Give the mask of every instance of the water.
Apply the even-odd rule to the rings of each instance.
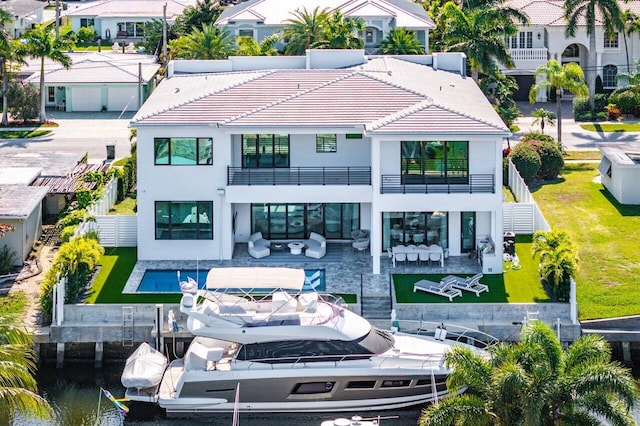
[[[101,369],[94,369],[92,364],[67,364],[64,369],[57,369],[51,364],[45,364],[40,367],[37,377],[41,392],[55,408],[57,415],[54,422],[42,422],[24,419],[17,419],[12,426],[118,426],[123,425],[154,426],[203,425],[212,426],[230,426],[232,422],[232,414],[199,415],[190,419],[178,418],[167,419],[160,410],[149,404],[124,403],[129,405],[130,411],[126,417],[120,414],[113,404],[102,395],[100,388],[108,389],[117,399],[123,397],[124,389],[120,383],[120,375],[125,362],[108,363]],[[366,418],[376,415],[398,417],[382,421],[382,426],[403,426],[416,424],[420,414],[420,407],[416,408],[372,413],[296,414],[260,414],[254,413],[240,414],[240,426],[318,426],[325,420],[358,415]]]
[[[198,283],[198,288],[204,288],[207,276],[207,271],[189,270],[147,270],[144,274],[142,279],[138,287],[137,292],[142,293],[181,293],[179,282],[191,278]],[[305,281],[303,290],[326,291],[325,269],[305,269]]]

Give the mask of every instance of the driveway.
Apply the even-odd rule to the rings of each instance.
[[[636,142],[640,142],[640,132],[598,132],[586,131],[579,126],[585,123],[576,123],[573,118],[572,101],[564,101],[562,104],[562,144],[569,150],[597,150],[596,143]],[[539,108],[543,108],[551,111],[555,113],[556,109],[555,103],[548,102],[531,104],[528,102],[518,102],[517,105],[522,112],[522,116],[517,119],[515,123],[521,130],[513,135],[511,142],[517,142],[525,132],[540,130],[538,125],[534,126],[533,123],[534,119],[531,115],[532,111]],[[545,133],[557,138],[557,126],[546,126]]]

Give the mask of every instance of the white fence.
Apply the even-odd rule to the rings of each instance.
[[[137,246],[137,216],[112,215],[102,216],[96,216],[96,225],[100,240],[100,244],[105,247],[133,247]]]
[[[89,213],[94,216],[103,215],[107,215],[112,206],[116,203],[117,199],[117,179],[115,178],[108,182],[105,186],[102,197],[93,204],[87,209]]]
[[[527,186],[512,162],[509,160],[509,173],[508,184],[518,203],[507,203],[503,204],[503,232],[513,232],[517,234],[531,234],[537,231],[549,231],[550,227],[536,203]]]

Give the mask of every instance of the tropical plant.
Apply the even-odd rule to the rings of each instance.
[[[595,84],[597,72],[596,67],[596,23],[598,22],[603,26],[605,35],[609,35],[614,34],[622,21],[622,12],[617,0],[565,0],[564,7],[565,11],[564,16],[567,22],[564,36],[574,38],[577,32],[578,26],[583,25],[586,21],[586,31],[589,38],[589,53],[587,78],[590,100],[590,104],[593,111],[593,96],[595,93]]]
[[[77,31],[76,36],[76,37],[79,42],[86,43],[91,43],[96,39],[97,35],[95,30],[93,26],[88,26],[90,27],[82,27]]]
[[[8,101],[8,109],[13,118],[24,121],[25,122],[37,118],[40,110],[40,90],[35,84],[29,83],[24,84],[13,79],[9,84],[7,93]]]
[[[10,63],[20,64],[24,63],[23,57],[25,52],[20,47],[19,43],[12,39],[7,28],[7,24],[12,21],[13,18],[11,14],[0,8],[0,74],[2,78],[2,125],[6,126],[8,122],[9,102],[8,102]]]
[[[539,269],[543,279],[548,283],[558,300],[568,300],[569,296],[570,282],[570,278],[578,272],[579,268],[579,258],[577,248],[566,232],[554,230],[548,231],[536,231],[533,236],[532,247],[532,256],[535,257],[539,256],[540,262]]]
[[[518,89],[518,85],[513,77],[504,75],[496,66],[488,75],[483,76],[480,80],[479,85],[481,89],[498,114],[507,126],[511,126],[517,117],[521,115],[521,111],[518,109],[513,97],[513,93]]]
[[[443,35],[447,51],[463,51],[467,56],[471,70],[472,77],[477,83],[479,73],[489,73],[495,66],[496,61],[508,68],[513,68],[514,64],[505,41],[505,37],[517,33],[516,19],[505,14],[499,7],[487,6],[481,6],[477,8],[469,9],[464,8],[451,1],[445,4],[443,14],[447,23],[447,32]],[[527,22],[525,15],[520,15],[517,20],[523,24]]]
[[[65,53],[73,46],[73,42],[63,38],[56,38],[55,29],[39,25],[35,28],[30,30],[24,35],[26,53],[32,57],[40,59],[40,107],[39,122],[43,124],[46,120],[45,99],[45,82],[44,63],[45,59],[49,59],[54,62],[61,64],[66,69],[70,68],[72,62],[70,57]]]
[[[537,82],[540,75],[546,78],[530,87],[529,100],[533,104],[536,100],[538,91],[542,89],[546,90],[551,89],[555,89],[556,99],[557,134],[557,141],[561,144],[562,138],[562,122],[561,99],[562,90],[566,90],[579,96],[586,96],[589,90],[584,82],[584,75],[582,70],[578,64],[572,63],[561,65],[555,60],[549,60],[546,64],[539,66],[536,70],[534,75]]]
[[[13,265],[13,262],[16,256],[16,252],[12,250],[5,244],[0,250],[0,275],[7,274],[11,269]]]
[[[527,143],[519,143],[512,149],[508,155],[508,157],[513,163],[523,180],[528,184],[532,183],[537,175],[542,163],[539,155],[531,145]]]
[[[616,74],[616,82],[623,80],[627,84],[632,85],[636,85],[640,84],[640,60],[636,62],[636,69],[633,73],[629,71],[630,72],[620,72]]]
[[[539,125],[542,133],[544,134],[545,125],[554,126],[556,123],[556,115],[552,112],[543,108],[538,108],[531,112],[534,118],[533,123],[535,125]]]
[[[425,50],[423,45],[417,38],[414,32],[406,29],[407,28],[392,28],[384,39],[382,39],[378,48],[378,52],[382,54],[405,55],[413,55],[424,54]]]
[[[622,11],[620,20],[617,24],[616,29],[622,33],[625,47],[625,53],[627,68],[627,72],[631,72],[628,44],[628,36],[631,37],[633,33],[640,32],[640,16],[639,16],[629,9]]]
[[[237,38],[238,47],[236,53],[239,56],[277,56],[278,52],[276,46],[281,37],[280,33],[275,33],[261,41],[259,44],[253,37],[243,36]]]
[[[314,47],[320,42],[324,41],[325,31],[325,25],[329,18],[329,14],[328,9],[321,9],[317,7],[310,11],[305,8],[301,10],[298,9],[292,13],[293,18],[287,20],[287,24],[284,30],[284,38],[286,43],[285,52],[286,55],[303,55],[307,49]]]
[[[35,357],[31,335],[23,328],[17,325],[10,318],[0,318],[0,421],[4,424],[12,424],[12,419],[18,413],[27,417],[47,420],[53,418],[53,410],[46,400],[37,393],[37,383],[34,376],[36,370]]]
[[[362,18],[356,17],[347,17],[338,10],[330,14],[324,23],[323,30],[324,35],[322,39],[315,42],[313,48],[340,49],[360,49],[364,47],[364,41],[359,34],[365,31],[365,22]]]
[[[192,31],[189,35],[179,37],[178,39],[172,41],[169,46],[172,52],[170,55],[177,58],[192,59],[225,59],[235,52],[235,40],[231,37],[227,31],[220,29],[212,24],[204,23],[201,29],[194,27]]]
[[[221,14],[222,10],[219,2],[211,0],[200,0],[193,6],[188,6],[175,20],[175,30],[178,35],[188,35],[194,27],[200,29],[206,24],[211,24],[215,22]],[[146,34],[146,27],[145,29],[145,36]]]
[[[419,421],[420,426],[489,425],[511,426],[524,425],[603,425],[603,419],[614,425],[636,425],[629,411],[636,404],[637,386],[629,370],[610,360],[612,350],[601,336],[591,335],[581,337],[565,350],[551,327],[540,321],[531,321],[523,326],[520,341],[514,344],[502,343],[490,349],[491,356],[487,357],[466,347],[454,346],[446,356],[445,364],[454,370],[447,380],[447,387],[453,395],[430,406],[422,414]],[[468,388],[464,394],[454,394],[464,386]]]

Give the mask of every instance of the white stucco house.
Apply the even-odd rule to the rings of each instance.
[[[564,0],[510,0],[504,4],[517,9],[529,16],[529,25],[521,26],[517,35],[508,38],[507,42],[512,57],[515,63],[515,69],[503,70],[505,74],[512,75],[519,84],[520,90],[513,96],[518,100],[528,100],[529,89],[534,84],[534,73],[538,66],[545,64],[550,59],[554,59],[563,64],[571,62],[578,63],[584,70],[588,67],[589,47],[589,37],[586,30],[586,22],[581,23],[574,38],[565,37],[566,21],[564,17]],[[606,36],[600,20],[596,27],[596,68],[605,89],[613,89],[617,87],[616,78],[618,72],[626,72],[628,63],[633,73],[636,61],[640,60],[640,34],[634,33],[625,37],[622,33],[617,33],[611,38]],[[619,1],[622,10],[630,10],[640,15],[640,1],[631,1],[627,3]],[[540,93],[538,101],[546,101],[546,93]]]
[[[287,21],[294,18],[293,12],[305,9],[311,13],[317,6],[321,10],[326,8],[330,11],[338,10],[346,16],[362,18],[366,24],[366,29],[361,36],[364,40],[366,51],[373,53],[380,44],[381,40],[386,37],[391,29],[403,27],[414,32],[428,53],[428,33],[435,25],[422,6],[409,0],[250,0],[225,9],[215,23],[224,28],[231,34],[235,36],[249,36],[260,42],[270,35],[280,31],[287,25]]]
[[[46,3],[38,0],[2,0],[0,3],[0,8],[11,15],[13,18],[8,24],[6,29],[8,33],[12,38],[16,39],[30,29],[34,28],[34,26],[43,23],[43,13]]]
[[[70,53],[73,63],[68,70],[48,60],[45,64],[45,90],[47,94],[45,101],[47,107],[67,111],[136,111],[155,87],[157,73],[160,67],[154,56],[132,53],[121,53],[117,52],[89,53]],[[40,84],[40,60],[31,60],[22,72],[31,74],[24,81],[28,83]]]
[[[614,144],[608,143],[597,144],[602,156],[599,168],[602,183],[605,187],[615,198],[620,204],[627,204],[640,205],[640,188],[637,183],[640,182],[640,143],[636,142],[618,142]]]
[[[82,27],[93,27],[97,35],[104,40],[138,40],[144,37],[144,24],[151,21],[163,19],[163,8],[166,3],[166,19],[172,23],[176,16],[180,15],[186,7],[195,5],[197,0],[99,0],[86,4],[81,3],[69,10],[66,15],[71,21],[72,31],[76,32]]]
[[[246,242],[255,231],[272,240],[301,240],[316,232],[331,241],[349,240],[354,229],[370,229],[373,273],[380,273],[381,255],[395,244],[421,240],[448,249],[450,256],[465,256],[486,239],[496,248],[492,254],[484,257],[484,273],[502,273],[502,143],[510,133],[472,79],[465,77],[465,55],[457,53],[399,57],[366,57],[363,50],[310,50],[305,57],[234,57],[220,61],[176,61],[169,64],[169,78],[163,80],[131,121],[131,126],[137,130],[138,180],[138,256],[139,260],[187,259],[232,260],[235,244]]]

